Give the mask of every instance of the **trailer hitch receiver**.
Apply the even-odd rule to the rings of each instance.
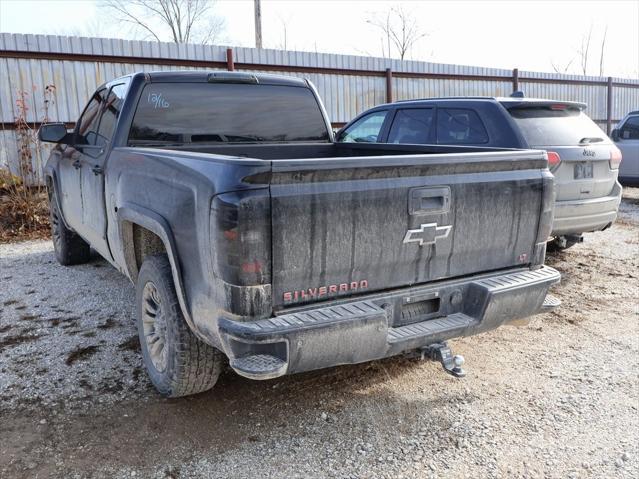
[[[440,362],[446,372],[456,377],[464,377],[466,373],[462,366],[465,361],[462,355],[453,355],[451,350],[447,343],[443,342],[429,345],[421,349],[421,359],[428,359]]]

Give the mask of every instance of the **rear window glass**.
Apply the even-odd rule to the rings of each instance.
[[[430,133],[433,116],[433,109],[399,109],[396,114],[388,138],[388,143],[411,144],[426,144],[430,142]]]
[[[489,139],[485,128],[477,113],[473,110],[467,109],[439,108],[437,115],[437,142],[441,144],[480,144],[487,143]]]
[[[284,142],[328,141],[328,131],[318,103],[310,89],[300,87],[264,85],[190,83],[158,83],[145,86],[141,96],[129,135],[129,144],[160,143],[211,143]]]
[[[561,110],[552,110],[548,107],[519,108],[508,110],[519,127],[525,139],[531,147],[560,146],[577,146],[583,138],[590,142],[608,142],[605,134],[589,117],[578,109],[572,108]]]

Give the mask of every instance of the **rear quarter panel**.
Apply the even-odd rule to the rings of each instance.
[[[137,221],[138,216],[146,218],[153,225],[162,225],[169,243],[167,249],[174,249],[172,261],[183,311],[194,331],[207,338],[215,337],[217,333],[215,318],[219,315],[226,301],[224,285],[220,284],[211,269],[211,243],[209,235],[209,218],[212,198],[217,194],[232,190],[263,188],[265,185],[243,182],[245,177],[255,173],[264,173],[270,171],[270,162],[258,160],[239,160],[231,161],[211,155],[192,153],[185,154],[175,151],[129,148],[115,148],[111,153],[106,179],[106,193],[108,224],[107,235],[115,261],[133,282],[137,276],[137,269],[131,262],[131,233],[128,223]]]

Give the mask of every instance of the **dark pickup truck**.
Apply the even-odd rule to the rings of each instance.
[[[439,359],[450,373],[462,373],[443,341],[451,338],[476,334],[531,315],[556,303],[546,300],[548,288],[559,280],[559,273],[543,265],[553,214],[553,181],[544,151],[425,145],[334,144],[329,121],[312,84],[301,79],[243,73],[205,72],[136,73],[98,87],[71,133],[60,123],[41,127],[40,139],[58,143],[46,165],[55,253],[62,265],[87,262],[92,247],[136,284],[136,317],[144,361],[152,382],[163,395],[180,396],[207,390],[216,383],[225,354],[236,372],[249,378],[262,379],[337,365],[368,361],[415,350]]]

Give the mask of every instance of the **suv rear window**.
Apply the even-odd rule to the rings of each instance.
[[[530,147],[563,146],[574,146],[579,145],[581,139],[588,138],[590,142],[599,137],[603,142],[608,142],[605,133],[585,114],[577,108],[570,108],[554,110],[547,106],[540,107],[515,108],[508,110],[519,127]]]
[[[188,83],[153,83],[145,86],[139,101],[129,136],[130,144],[143,144],[148,142],[185,143],[228,143],[328,141],[328,130],[318,103],[310,89],[300,87],[268,85]]]

